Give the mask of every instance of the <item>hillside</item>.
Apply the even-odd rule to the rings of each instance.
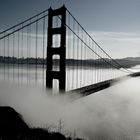
[[[0,106],[0,140],[72,140],[72,138],[71,137],[67,137],[62,134],[58,132],[49,132],[48,130],[40,128],[29,128],[27,124],[23,121],[22,116],[18,113],[12,108],[10,107]],[[73,139],[76,140],[81,140],[83,139],[77,138]]]
[[[114,65],[118,67],[119,68],[121,68],[119,65],[119,67],[118,66],[115,62],[115,61],[124,67],[128,68],[131,67],[138,65],[140,65],[140,57],[126,57],[128,58],[124,58],[111,60],[107,58],[101,59],[89,59],[83,60],[77,59],[79,60],[75,59],[66,59],[66,65],[69,66],[74,66],[78,67],[76,66],[87,67],[94,67],[98,68],[96,67],[108,68],[111,66],[107,64],[109,63]],[[47,60],[42,58],[24,58],[8,57],[4,57],[0,56],[0,63],[1,65],[5,64],[10,65],[8,64],[21,65],[38,65],[42,66],[40,65],[45,65],[47,64]],[[53,62],[54,65],[58,65],[59,64],[59,60],[58,59],[54,59]]]

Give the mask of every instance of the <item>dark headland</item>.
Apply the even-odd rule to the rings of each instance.
[[[31,128],[26,124],[22,118],[22,116],[12,108],[10,107],[4,106],[0,106],[0,140],[72,140],[72,138],[71,137],[67,137],[62,134],[58,132],[50,132],[46,129],[38,128]],[[81,140],[83,139],[77,138],[73,139],[76,140]]]

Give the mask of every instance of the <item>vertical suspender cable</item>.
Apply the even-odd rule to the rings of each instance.
[[[96,83],[96,55],[95,52],[93,57],[94,59],[93,63],[94,67],[94,76],[93,74],[94,78],[94,83]],[[95,50],[96,46],[94,42],[93,43],[93,50],[96,52]]]
[[[80,68],[81,73],[80,78],[81,76],[80,81],[81,81],[80,84],[81,82],[80,87],[81,87],[83,82],[83,78],[81,77],[83,77],[82,72],[83,74],[83,43],[81,41],[81,65],[80,63],[81,67],[81,70]],[[80,34],[81,32],[81,38],[83,41],[83,31],[81,30]]]
[[[98,69],[97,64],[98,64],[97,60],[98,62],[98,57],[99,56],[95,55],[95,78],[96,84],[98,82],[97,75],[98,77],[98,72],[97,74]],[[95,51],[97,54],[97,47],[95,43]]]
[[[90,78],[90,84],[92,84],[92,53],[93,53],[90,49],[89,51],[89,55],[90,53],[89,58],[90,58],[89,63],[89,70],[91,71],[89,71],[91,74],[88,73],[88,77]],[[92,46],[90,38],[89,39],[89,45],[92,49]]]
[[[15,62],[14,61],[15,52],[14,54],[15,48],[15,32],[13,35],[13,63],[12,61],[13,65],[13,82],[15,77],[14,74],[15,72],[14,71],[15,67],[14,69]],[[13,28],[13,32],[15,29],[16,28]]]
[[[19,55],[19,45],[20,41],[19,34],[19,30],[18,32],[18,45],[17,43],[18,47],[17,45],[18,49],[17,47],[18,55],[18,59],[17,57],[18,63],[18,85],[19,83],[19,58],[20,60]]]
[[[5,68],[6,70],[5,65],[6,61],[5,60],[5,53],[6,47],[5,42],[5,38],[4,39],[4,81],[5,79]],[[4,35],[5,37],[5,32],[4,31]]]
[[[98,56],[98,82],[100,82],[100,57]],[[99,55],[99,47],[98,49],[98,53]]]
[[[112,79],[112,68],[111,63],[111,59],[109,59],[110,63],[110,79]]]
[[[71,46],[72,48],[71,43],[71,39],[70,41],[71,37],[71,32],[67,27],[67,40],[66,44],[67,58],[67,62],[66,60],[67,64],[65,64],[69,67],[67,69],[66,67],[67,76],[67,80],[66,78],[67,84],[67,90],[70,90],[71,86],[71,79],[72,81],[71,76],[71,70],[70,66],[71,64],[70,60],[71,56],[70,58],[71,52]],[[70,21],[70,16],[68,13],[68,26],[70,27],[71,26]]]
[[[74,59],[74,51],[75,39],[75,35],[73,33],[73,64],[72,77],[72,89],[74,89],[74,68],[75,70],[74,64],[75,66]],[[75,21],[73,19],[73,30],[75,30]]]
[[[98,66],[97,73],[98,73],[97,75],[98,83],[100,81],[99,76],[100,72],[99,74],[100,70],[99,63],[99,59],[100,59],[98,55],[98,62],[97,66],[98,64],[97,68]],[[97,48],[97,54],[99,54],[99,48]]]
[[[102,52],[103,53],[102,66],[103,69],[102,74],[102,81],[105,81],[105,77],[104,79],[105,75],[105,71],[104,60],[105,56],[104,58],[104,53]]]
[[[81,83],[82,81],[81,76],[82,64],[81,66],[82,58],[82,45],[80,39],[79,41],[79,49],[80,47],[79,52],[79,87],[81,87]],[[81,30],[79,28],[79,34],[81,39]]]
[[[36,42],[35,55],[36,62],[35,67],[35,84],[37,84],[37,71],[38,61],[38,57],[37,59],[38,55],[37,57],[38,51],[38,21],[36,21]],[[38,17],[37,18],[38,20]]]
[[[100,54],[101,58],[99,58],[99,77],[101,83],[101,71],[102,67],[101,69],[101,63],[102,55],[100,51],[100,48],[99,51],[99,56]]]
[[[44,62],[45,58],[45,53],[44,55],[45,51],[45,16],[43,19],[43,47],[42,45],[43,49],[43,67],[42,80],[43,80],[42,84],[43,88],[45,85],[44,80],[44,76],[45,64],[45,60]]]
[[[94,54],[91,50],[91,69],[90,67],[92,77],[91,78],[91,84],[95,83],[93,81],[93,58]],[[93,42],[91,40],[91,46],[93,50]]]
[[[85,65],[86,63],[86,67],[85,80],[87,84],[88,82],[88,75],[87,77],[88,71],[87,73],[88,69],[88,49],[85,45],[86,50],[85,53],[86,62]],[[88,44],[87,41],[88,43],[88,36],[86,34],[85,43]]]
[[[8,69],[7,67],[8,71],[8,82],[9,80],[9,36],[8,34],[7,41],[7,52],[8,64]]]
[[[84,61],[85,59],[84,66],[85,70],[84,75],[84,86],[85,86],[87,81],[86,80],[86,75],[87,71],[86,73],[87,69],[87,63],[86,59],[87,55],[86,57],[87,49],[85,45],[84,46],[85,50],[84,51]],[[86,42],[86,36],[84,34],[84,39],[85,41],[83,42]]]
[[[78,88],[78,81],[79,83],[78,78],[79,78],[78,73],[78,63],[79,55],[78,57],[79,45],[79,39],[77,37],[77,55],[76,53],[77,57],[77,71],[76,76],[77,74],[76,84],[76,88]],[[79,26],[77,24],[77,34],[79,37]]]
[[[22,60],[21,73],[21,83],[23,83],[23,67],[24,69],[23,65],[24,67],[24,62],[23,49],[23,36],[24,38],[23,34],[23,30],[22,28],[21,35],[21,56]],[[23,23],[22,26],[23,28]]]
[[[28,79],[29,77],[29,85],[30,83],[30,79],[31,81],[30,76],[30,72],[31,68],[30,70],[31,66],[30,68],[31,62],[31,25],[29,27],[29,46],[28,44],[29,48],[29,54],[28,52],[29,56],[27,57],[29,57],[28,64],[29,72],[28,75],[29,73]],[[30,22],[31,23],[31,19]]]
[[[100,50],[101,57],[100,60],[100,80],[102,83],[102,51]]]
[[[111,59],[109,57],[110,65],[110,80],[112,77],[112,71],[111,68],[112,70],[111,63]]]
[[[29,82],[29,26],[27,26],[27,85]]]

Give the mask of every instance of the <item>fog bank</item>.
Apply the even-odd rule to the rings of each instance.
[[[0,82],[0,105],[5,105],[10,106],[16,109],[20,113],[21,113],[24,119],[30,126],[34,127],[52,128],[61,131],[66,134],[74,133],[75,132],[77,136],[86,137],[84,138],[92,139],[95,137],[101,137],[101,136],[105,138],[117,136],[117,137],[127,135],[135,135],[136,131],[140,131],[140,110],[139,112],[140,104],[140,88],[139,84],[140,80],[139,78],[129,78],[109,88],[86,97],[82,98],[77,98],[80,96],[75,93],[74,92],[74,96],[65,95],[57,96],[51,96],[50,90],[44,91],[40,89],[33,87],[19,86],[7,83],[3,81]],[[60,127],[60,121],[61,123],[61,130]]]

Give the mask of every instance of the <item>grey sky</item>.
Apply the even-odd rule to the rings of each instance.
[[[138,44],[140,47],[140,40],[139,42],[140,32],[140,0],[0,0],[0,30],[3,30],[39,12],[50,7],[55,8],[59,7],[63,4],[67,5],[66,6],[71,12],[85,28],[87,30],[92,33],[93,33],[93,37],[97,40],[102,47],[116,57],[120,57],[131,56],[137,56],[139,51]],[[115,46],[120,50],[123,47],[124,52],[120,52],[123,54],[117,53],[119,54],[114,54],[114,53],[113,44],[114,40],[110,40],[111,44],[109,44],[109,39],[112,39],[112,35],[110,38],[110,35],[104,37],[108,37],[108,43],[106,39],[104,42],[104,38],[99,38],[103,35],[101,34],[106,32],[108,33],[123,33],[123,36],[125,40],[123,40],[122,45],[122,46],[116,46],[116,44],[121,45],[121,42],[115,42]],[[127,45],[126,39],[129,36],[124,36],[124,33],[128,33],[132,37],[134,33],[137,36],[133,41],[136,39],[136,44],[137,46],[129,46],[134,43],[132,42]],[[113,36],[116,39],[115,37],[118,39],[118,34],[116,36]],[[131,51],[131,47],[134,49],[132,50]],[[122,35],[119,36],[122,37]]]
[[[3,29],[18,22],[39,12],[50,7],[51,6],[55,8],[59,7],[63,4],[65,4],[68,9],[73,13],[75,17],[77,17],[81,24],[82,23],[88,30],[107,31],[130,31],[139,32],[140,28],[140,17],[139,19],[140,13],[140,0],[0,0],[0,17],[1,21],[0,24],[0,28]]]

